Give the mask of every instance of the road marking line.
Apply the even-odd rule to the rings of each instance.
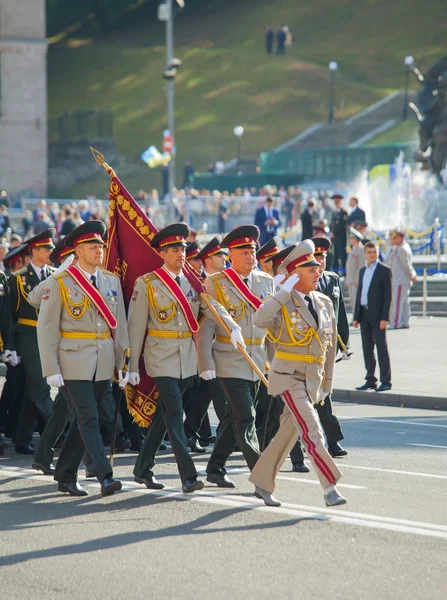
[[[434,448],[443,449],[447,449],[447,446],[437,445],[424,444],[414,443],[410,443],[406,445],[422,447]]]
[[[150,490],[123,479],[123,488],[127,491],[161,497],[174,498],[243,509],[290,516],[298,518],[321,521],[331,521],[342,524],[431,537],[447,539],[447,526],[369,514],[349,512],[342,508],[336,509],[285,503],[280,507],[267,507],[254,497],[247,497],[232,493],[226,493],[207,491],[196,492],[192,494],[183,494],[181,490],[167,487],[163,490]],[[6,466],[0,469],[1,474],[20,478],[38,480],[46,482],[54,482],[53,477],[33,474],[31,469],[23,469]],[[88,480],[82,483],[87,487],[100,488],[99,483]]]
[[[434,427],[441,428],[447,428],[447,425],[426,423],[412,422],[397,420],[383,419],[379,418],[361,417],[338,415],[336,416],[340,419],[349,420],[354,420],[367,421],[389,423],[396,424],[396,423],[405,425],[418,426]]]
[[[376,471],[381,472],[386,472],[395,474],[399,474],[416,476],[429,478],[442,479],[447,480],[447,476],[445,475],[433,474],[417,472],[401,470],[393,469],[389,469],[373,467],[354,465],[343,463],[343,469],[344,467],[362,470]]]

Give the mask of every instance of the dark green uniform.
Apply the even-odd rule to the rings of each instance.
[[[41,283],[31,263],[29,265],[13,274],[9,282],[10,286],[11,304],[14,326],[14,339],[17,352],[22,359],[26,380],[26,387],[18,423],[15,440],[16,447],[28,444],[31,440],[33,423],[36,416],[44,427],[52,411],[53,404],[50,394],[50,387],[43,376],[37,338],[37,324],[38,310],[27,301],[28,292]],[[45,266],[48,275],[56,271],[51,267]]]

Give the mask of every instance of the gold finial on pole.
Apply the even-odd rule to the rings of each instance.
[[[111,178],[116,176],[115,172],[114,171],[105,161],[103,154],[97,150],[92,147],[90,147],[90,149],[94,158],[98,165],[102,166],[104,168]]]

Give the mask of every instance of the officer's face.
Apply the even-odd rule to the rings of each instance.
[[[50,265],[52,264],[49,258],[51,253],[51,249],[45,248],[34,248],[32,251],[33,262],[38,266],[47,264]]]
[[[272,261],[266,262],[265,260],[261,259],[259,262],[260,267],[262,271],[271,275],[273,275],[273,270]]]
[[[206,261],[205,270],[210,273],[221,272],[225,267],[225,261],[226,257],[225,254],[216,255],[209,257]]]
[[[326,255],[325,253],[323,254],[315,255],[315,260],[319,263],[320,267],[320,273],[324,273],[323,272],[326,268]]]
[[[256,255],[255,248],[248,248],[232,249],[229,254],[230,260],[234,269],[243,273],[249,273],[256,265]]]
[[[199,259],[189,259],[188,262],[191,267],[198,273],[201,273],[202,267],[202,261]]]
[[[300,279],[297,284],[296,287],[297,290],[303,293],[307,293],[311,291],[315,291],[317,289],[318,283],[320,276],[320,266],[305,266],[303,267],[299,267],[294,271],[299,275]]]
[[[181,271],[185,264],[186,258],[185,247],[181,246],[176,246],[174,247],[169,247],[161,251],[161,255],[164,261],[167,268],[173,272],[177,273]]]
[[[103,244],[94,242],[92,243],[84,243],[79,245],[76,249],[76,256],[86,265],[90,267],[97,267],[101,265],[103,260]]]

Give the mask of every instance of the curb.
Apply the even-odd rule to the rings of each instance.
[[[366,391],[335,389],[332,395],[333,400],[352,403],[392,406],[397,407],[406,407],[439,410],[447,410],[447,397],[417,396],[413,395],[388,392],[378,393]]]

